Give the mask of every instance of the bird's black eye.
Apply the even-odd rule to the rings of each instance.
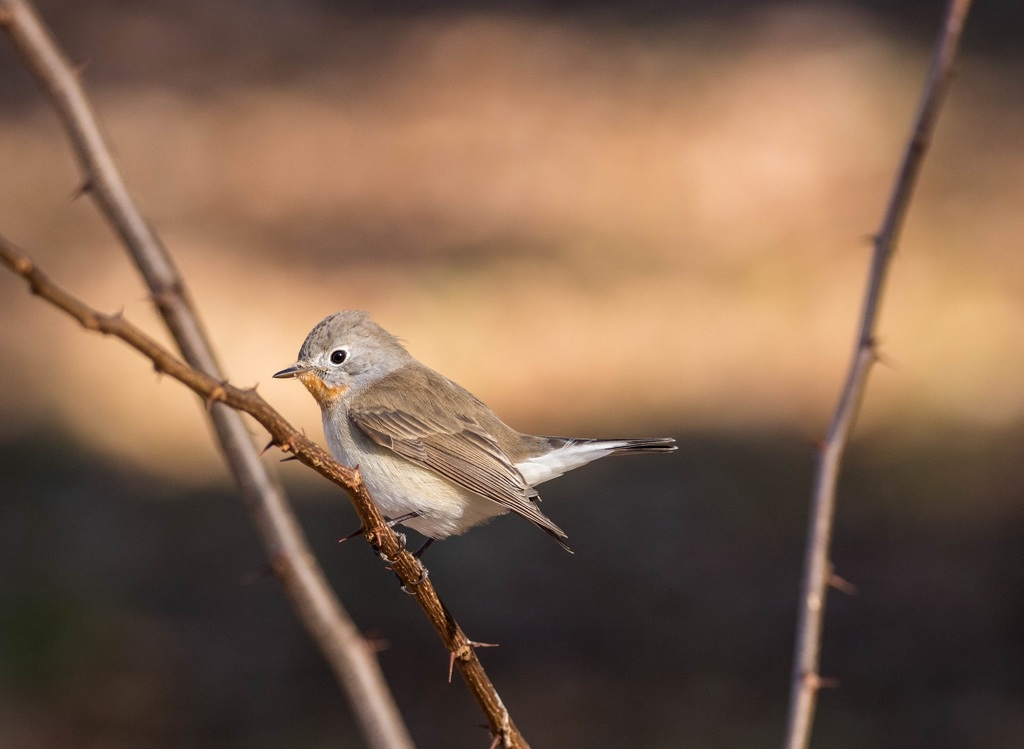
[[[348,353],[345,349],[339,349],[334,351],[330,355],[330,360],[332,364],[336,365],[340,365],[347,359]]]

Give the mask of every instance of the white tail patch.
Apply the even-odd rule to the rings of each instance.
[[[629,444],[630,440],[616,440],[614,441],[582,442],[570,442],[545,454],[533,457],[516,464],[516,468],[520,471],[527,484],[532,487],[560,476],[566,472],[611,454]]]

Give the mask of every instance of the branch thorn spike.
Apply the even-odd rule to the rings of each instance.
[[[845,579],[833,572],[832,572],[828,580],[829,585],[839,591],[851,596],[856,595],[858,591],[857,587]]]
[[[79,185],[78,187],[73,190],[70,197],[72,201],[77,200],[87,193],[94,189],[94,184],[91,177],[86,177]]]
[[[364,535],[365,532],[363,527],[359,527],[357,530],[339,539],[338,542],[339,544],[361,535]]]
[[[880,351],[875,351],[875,361],[880,365],[892,371],[897,371],[895,360],[892,357],[888,356]]]

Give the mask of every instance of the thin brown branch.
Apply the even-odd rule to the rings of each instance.
[[[296,610],[339,681],[367,743],[376,749],[406,749],[414,745],[384,678],[377,659],[327,583],[276,477],[265,468],[238,412],[212,402],[208,412],[220,446],[262,538],[266,551]],[[30,4],[21,0],[5,0],[0,3],[0,22],[28,67],[46,91],[66,131],[83,172],[80,192],[89,194],[121,238],[148,285],[152,298],[187,362],[216,379],[223,379],[217,361],[181,276],[169,254],[138,209],[105,142],[101,129],[80,80],[81,69],[70,64]]]
[[[916,181],[953,73],[953,64],[970,0],[951,0],[933,55],[922,99],[880,229],[875,239],[873,256],[854,353],[843,389],[826,438],[820,450],[811,503],[811,512],[805,557],[792,678],[788,727],[784,745],[788,749],[805,749],[809,742],[818,691],[827,682],[819,674],[821,639],[827,589],[834,576],[829,554],[836,500],[836,487],[842,458],[857,415],[871,365],[877,360],[875,332],[885,279]]]
[[[388,525],[369,495],[356,470],[343,466],[292,426],[253,389],[242,389],[193,368],[178,359],[138,328],[119,315],[106,315],[99,313],[55,284],[10,242],[0,235],[0,261],[27,281],[32,292],[67,313],[86,329],[118,338],[147,357],[157,371],[183,383],[203,399],[249,414],[267,430],[273,443],[345,490],[350,497],[365,530],[363,536],[393,568],[407,590],[415,597],[457,665],[470,690],[486,715],[492,733],[504,748],[528,749],[528,745],[517,729],[477,657],[474,647],[439,598],[421,563],[404,546]],[[274,558],[275,566],[289,563],[284,559]]]

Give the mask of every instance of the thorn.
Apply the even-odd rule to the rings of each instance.
[[[85,71],[91,64],[91,59],[87,59],[83,61],[72,67],[72,72],[77,76],[81,77]]]
[[[839,679],[832,677],[824,678],[817,674],[808,672],[803,675],[803,681],[805,686],[815,691],[826,688],[839,688]]]
[[[297,456],[290,456],[288,457],[282,458],[280,462],[286,462],[299,460]]]
[[[95,187],[94,183],[91,177],[86,177],[79,185],[79,186],[72,191],[70,198],[73,202],[77,200],[87,193],[93,190]]]
[[[829,576],[828,584],[837,590],[851,596],[856,595],[858,591],[857,587],[848,581],[833,572]]]
[[[5,7],[0,10],[0,26],[9,26],[13,21],[13,12]]]
[[[499,733],[494,736],[491,744],[489,749],[498,749],[502,740],[502,735]]]
[[[360,527],[355,531],[338,540],[339,544],[349,540],[355,537],[363,535],[365,532],[364,528]]]
[[[164,289],[147,295],[147,299],[159,309],[164,309],[169,307],[173,301],[174,297],[172,293],[168,290]]]
[[[472,641],[467,639],[465,643],[454,651],[450,651],[450,660],[448,676],[448,682],[451,683],[452,679],[452,674],[454,663],[456,659],[462,660],[468,658],[473,648],[482,647],[499,647],[498,643],[485,643]]]
[[[825,438],[820,436],[816,436],[811,439],[810,442],[813,448],[814,449],[819,452],[825,448],[826,442]]]
[[[382,637],[377,637],[366,635],[364,638],[365,643],[370,650],[375,653],[380,653],[390,648],[390,642],[386,639]]]
[[[875,351],[875,362],[884,367],[892,371],[898,371],[896,364],[894,359],[885,354],[880,351]]]
[[[259,457],[263,457],[275,444],[275,440],[271,439],[261,451]]]

